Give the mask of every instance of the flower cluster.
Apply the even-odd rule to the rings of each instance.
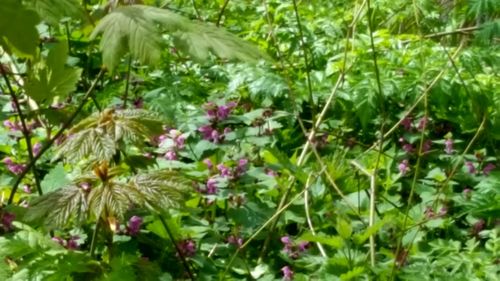
[[[167,133],[162,135],[158,137],[159,143],[160,147],[168,148],[164,155],[167,160],[178,160],[178,151],[184,149],[185,145],[186,137],[179,131],[175,129],[170,129]]]
[[[237,247],[241,247],[243,244],[243,238],[242,238],[239,236],[233,234],[229,236],[228,236],[226,240],[228,244],[233,245]]]
[[[78,236],[71,236],[67,239],[62,239],[61,237],[55,236],[51,238],[53,239],[52,240],[57,243],[69,250],[76,250],[78,249],[80,245],[79,246],[78,240],[81,238]]]
[[[177,247],[180,252],[181,252],[182,256],[187,257],[192,257],[196,255],[196,242],[191,239],[186,239],[181,241],[177,244]]]
[[[217,187],[220,181],[225,180],[233,180],[244,175],[248,168],[249,162],[247,158],[240,158],[237,163],[236,166],[232,166],[221,163],[215,166],[209,158],[202,161],[207,167],[210,171],[211,176],[206,182],[203,187],[199,188],[198,187],[198,191],[204,194],[216,194],[218,190]]]
[[[26,166],[25,164],[21,164],[15,163],[14,162],[10,157],[7,157],[3,159],[4,164],[8,165],[7,166],[7,169],[14,174],[18,175],[22,173],[25,170]]]
[[[282,238],[281,236],[281,241],[284,245],[283,251],[291,258],[293,259],[297,259],[299,257],[300,253],[305,252],[309,247],[309,242],[305,241],[299,243],[295,243],[291,240],[289,236],[283,236]]]
[[[220,129],[218,127],[218,123],[228,118],[230,114],[237,104],[234,102],[229,102],[225,105],[219,106],[212,102],[208,102],[203,106],[206,112],[207,118],[211,124],[204,125],[198,128],[198,130],[202,135],[203,139],[207,140],[214,143],[221,143],[225,138],[227,134],[231,132],[231,128],[227,127]]]
[[[466,161],[464,165],[466,169],[470,174],[474,175],[478,175],[482,173],[483,175],[488,176],[492,171],[496,169],[496,165],[492,163],[486,163],[484,156],[482,153],[477,152],[475,155],[476,159],[476,161]]]
[[[404,117],[400,124],[402,125],[405,131],[410,132],[415,128],[420,132],[421,132],[427,127],[429,120],[426,116],[420,118],[416,125],[413,122],[413,117],[408,115]]]

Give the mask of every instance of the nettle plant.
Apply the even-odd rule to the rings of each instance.
[[[131,65],[154,65],[161,61],[164,51],[169,45],[200,62],[214,55],[226,60],[255,61],[268,58],[251,44],[220,28],[192,21],[167,10],[149,6],[112,4],[105,7],[93,6],[93,15],[75,1],[21,1],[10,0],[3,2],[0,12],[7,15],[0,20],[1,71],[4,82],[1,89],[11,97],[3,100],[6,116],[4,137],[7,145],[2,151],[8,155],[3,161],[11,175],[6,180],[15,179],[11,190],[2,190],[2,244],[1,256],[6,262],[1,265],[0,274],[4,280],[29,280],[36,278],[55,280],[125,279],[134,281],[136,276],[152,279],[168,279],[170,274],[159,269],[159,265],[142,258],[132,250],[138,246],[130,238],[139,235],[146,216],[152,222],[154,234],[171,240],[170,250],[184,263],[184,270],[171,268],[172,273],[195,279],[186,258],[194,255],[195,245],[190,239],[178,241],[178,234],[171,231],[169,216],[174,209],[182,210],[187,195],[197,190],[205,194],[214,194],[215,185],[207,183],[205,190],[193,187],[193,179],[176,168],[154,169],[156,154],[160,153],[168,161],[176,160],[178,151],[184,149],[184,139],[174,130],[164,130],[167,123],[158,115],[141,107],[140,103],[134,103],[135,109],[127,109]],[[124,58],[128,63],[124,101],[120,106],[102,109],[94,92],[103,91],[105,71],[113,75]],[[207,143],[218,144],[231,137],[228,130],[218,131],[217,124],[226,119],[236,102],[223,106],[207,105],[215,120],[199,129]],[[100,36],[103,70],[95,67],[92,41]],[[245,160],[241,159],[237,168],[224,168],[223,177],[239,177],[246,169]],[[72,45],[69,23],[84,40],[87,50]],[[91,98],[98,110],[74,125],[79,113],[91,110],[86,104]],[[88,28],[100,11],[106,13],[89,35]],[[13,206],[13,202],[21,202],[25,208]],[[73,94],[87,88],[85,95]],[[24,185],[21,197],[18,191],[19,185]],[[59,33],[64,24],[68,33]],[[165,145],[165,138],[174,143]],[[30,193],[35,188],[39,196]],[[56,164],[48,173],[45,169]],[[54,149],[51,157],[46,155]]]
[[[250,1],[60,0],[3,0],[0,6],[0,116],[4,122],[0,129],[0,280],[450,280],[496,280],[498,273],[499,153],[500,103],[498,72],[498,0],[459,1],[306,1],[254,0]],[[253,44],[233,34],[243,34],[272,56],[275,62]]]

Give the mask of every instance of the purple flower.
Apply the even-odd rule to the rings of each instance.
[[[133,236],[137,235],[139,233],[143,220],[141,217],[133,215],[130,219],[129,219],[127,227],[128,233],[129,234]]]
[[[175,151],[171,150],[168,151],[164,154],[166,155],[164,155],[167,160],[177,160],[177,155]]]
[[[465,161],[465,166],[467,167],[468,171],[470,174],[474,174],[476,173],[476,169],[474,165],[471,161],[467,161],[466,163]]]
[[[275,177],[279,175],[273,170],[271,169],[266,169],[266,173],[268,176]]]
[[[14,163],[10,157],[7,157],[3,159],[4,164],[9,165],[15,164]]]
[[[422,149],[422,153],[424,153],[424,154],[430,151],[432,145],[432,141],[430,140],[426,140],[423,144]]]
[[[30,192],[31,194],[31,189],[30,185],[26,184],[24,185],[23,186],[23,191],[29,194]]]
[[[309,247],[309,245],[310,245],[308,241],[302,241],[304,242],[300,242],[298,245],[298,250],[302,252],[306,251]]]
[[[467,199],[471,199],[470,198],[472,195],[472,189],[468,188],[465,188],[463,191],[464,198],[465,196]]]
[[[62,238],[55,236],[51,238],[51,240],[61,245],[62,246],[64,246],[65,242]]]
[[[42,147],[41,143],[37,142],[37,144],[36,142],[32,148],[33,152],[34,157],[35,156],[37,156],[40,152]]]
[[[224,177],[232,177],[232,173],[230,168],[221,163],[222,164],[217,165],[217,168],[220,173],[221,176]]]
[[[24,164],[9,164],[11,165],[7,165],[8,170],[13,173],[17,175],[22,174],[26,167]]]
[[[20,131],[21,129],[21,127],[16,123],[14,123],[9,120],[5,120],[3,123],[3,125],[11,131]]]
[[[203,162],[206,166],[207,164],[207,167],[208,169],[212,169],[213,168],[213,164],[211,160],[207,158],[208,159],[203,160]]]
[[[401,124],[404,128],[407,131],[411,131],[412,123],[412,118],[410,116],[406,116],[401,122]]]
[[[206,194],[216,194],[217,192],[217,180],[213,178],[211,178],[207,180],[206,187]]]
[[[452,154],[453,152],[453,140],[451,139],[446,139],[445,142],[445,152],[448,154]]]
[[[138,109],[139,109],[143,108],[144,104],[144,102],[142,98],[143,97],[138,97],[140,98],[135,99],[133,102],[134,107]]]
[[[184,137],[181,135],[178,136],[174,138],[174,142],[175,144],[178,149],[183,149],[185,146],[185,137]]]
[[[424,117],[422,117],[419,121],[417,128],[420,132],[425,129],[428,123],[428,119],[425,115]]]
[[[220,133],[216,130],[214,130],[211,132],[210,139],[211,141],[215,143],[219,143],[219,142],[221,139]]]
[[[490,163],[488,163],[483,169],[483,174],[486,176],[488,176],[492,170],[493,170],[497,167],[494,164]]]
[[[427,218],[429,219],[434,217],[435,215],[433,208],[429,206],[430,207],[427,207],[425,211],[424,212],[424,213],[426,217]]]
[[[79,248],[79,245],[77,241],[79,238],[79,236],[72,236],[67,240],[66,247],[69,250],[75,250]]]
[[[189,239],[185,240],[184,240],[178,243],[178,247],[180,251],[184,257],[191,257],[195,256],[196,252],[196,244],[193,240]]]
[[[280,239],[282,243],[286,245],[290,245],[292,244],[291,240],[289,236],[282,236],[284,237],[280,237],[282,238]]]
[[[245,173],[248,167],[248,163],[249,163],[248,159],[244,158],[243,158],[239,160],[236,168],[236,172],[237,176],[240,176]]]
[[[8,212],[3,212],[2,216],[1,221],[2,224],[4,229],[7,231],[12,229],[12,223],[15,219],[15,214]]]
[[[243,239],[241,237],[234,235],[230,235],[227,239],[227,243],[230,244],[234,245],[238,247],[241,247],[243,243]]]
[[[281,270],[283,275],[283,279],[287,281],[289,281],[293,279],[294,272],[293,272],[289,266],[285,266],[281,268]]]
[[[403,150],[407,153],[411,153],[415,150],[414,149],[413,145],[409,143],[405,143],[403,146]]]
[[[202,133],[203,137],[203,139],[207,140],[211,140],[212,136],[212,132],[215,130],[209,125],[205,125],[199,128],[198,127],[198,131]]]
[[[408,159],[407,161],[406,159],[404,160],[400,163],[398,167],[401,174],[404,175],[410,170]]]

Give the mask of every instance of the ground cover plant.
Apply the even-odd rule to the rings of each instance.
[[[500,274],[500,78],[500,1],[488,0],[298,1],[100,0],[1,0],[0,11],[0,177],[0,280],[496,280]]]

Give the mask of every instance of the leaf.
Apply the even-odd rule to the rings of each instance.
[[[303,240],[311,242],[317,242],[326,245],[328,245],[334,248],[338,249],[342,248],[344,244],[344,240],[342,237],[336,236],[327,236],[323,234],[319,234],[313,235],[312,233],[308,232],[300,236],[300,240]]]
[[[187,52],[195,58],[202,60],[206,59],[210,51],[222,58],[252,61],[265,57],[259,50],[249,43],[242,40],[230,33],[221,29],[192,22],[185,18],[169,11],[158,8],[140,5],[120,6],[102,19],[91,34],[93,40],[97,35],[102,34],[100,49],[103,54],[103,63],[112,71],[119,63],[121,58],[129,52],[133,59],[137,60],[144,64],[154,65],[160,61],[162,48],[165,44],[162,35],[165,31],[174,37],[174,44],[179,48]]]
[[[81,19],[85,16],[82,8],[77,0],[31,0],[32,4],[34,8],[43,19],[43,20],[52,25],[57,25],[60,21],[62,19],[66,17],[70,17],[73,19]]]
[[[68,54],[68,48],[66,42],[60,42],[51,49],[45,61],[38,62],[31,73],[26,86],[26,93],[32,98],[39,103],[48,102],[52,102],[52,98],[57,96],[63,99],[67,97],[67,95],[76,89],[76,83],[79,81],[81,73],[81,69],[65,67]]]
[[[61,188],[71,183],[67,177],[67,174],[62,164],[63,163],[60,163],[53,168],[52,168],[50,172],[46,175],[41,183],[41,187],[44,193],[50,192]]]
[[[338,218],[337,220],[336,229],[340,236],[345,239],[349,239],[352,233],[352,228],[349,222],[341,218]]]
[[[57,226],[61,227],[66,225],[73,219],[79,222],[86,217],[86,213],[88,208],[86,200],[86,195],[84,191],[77,186],[71,185],[45,194],[33,200],[30,205],[23,219],[29,222],[40,222],[45,224],[50,227]]]
[[[7,52],[16,54],[22,56],[27,56],[31,57],[35,55],[39,40],[39,35],[36,26],[40,20],[36,12],[25,8],[19,0],[3,0],[0,6],[0,44]]]

